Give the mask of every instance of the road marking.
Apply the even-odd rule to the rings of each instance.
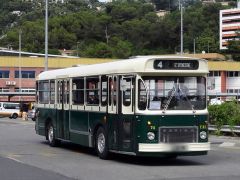
[[[223,143],[218,146],[221,147],[231,147],[235,146],[236,143],[228,142],[223,142]]]
[[[24,163],[23,162],[17,159],[16,158],[16,157],[20,157],[20,155],[8,155],[7,158],[15,161],[20,163]]]

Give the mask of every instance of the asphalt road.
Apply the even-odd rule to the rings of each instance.
[[[158,158],[138,158],[130,156],[119,155],[113,154],[110,160],[102,160],[97,157],[93,150],[68,143],[63,143],[61,147],[53,148],[48,146],[44,137],[36,135],[34,129],[34,122],[30,121],[23,121],[20,119],[15,120],[4,118],[0,118],[0,180],[19,180],[37,179],[52,180],[56,179],[60,180],[64,179],[95,180],[164,180],[227,180],[240,180],[240,142],[239,138],[211,137],[210,140],[212,143],[211,147],[212,149],[207,156],[185,157],[179,157],[175,160],[169,160]]]

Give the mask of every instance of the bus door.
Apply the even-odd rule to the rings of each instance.
[[[134,126],[134,102],[135,96],[134,98],[135,86],[135,76],[129,76],[131,75],[127,76],[122,76],[120,79],[120,96],[119,101],[121,106],[119,110],[119,137],[119,145],[120,151],[129,151],[129,152],[133,151],[134,143],[134,132],[133,134]]]
[[[108,76],[108,104],[107,108],[108,116],[108,126],[109,132],[108,130],[109,136],[109,143],[110,149],[117,150],[118,150],[118,113],[117,109],[118,105],[118,76]]]
[[[70,104],[69,99],[70,99],[69,95],[70,89],[70,83],[69,79],[59,79],[61,80],[57,80],[57,133],[58,137],[63,139],[68,140],[69,138],[69,114]]]

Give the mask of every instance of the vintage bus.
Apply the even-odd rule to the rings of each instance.
[[[125,60],[120,60],[112,62],[47,71],[40,74],[37,79],[37,94],[36,133],[45,137],[51,146],[55,146],[62,141],[67,141],[79,144],[85,146],[95,148],[99,157],[103,159],[107,158],[110,152],[126,154],[138,156],[160,156],[175,157],[181,155],[206,155],[210,149],[210,145],[208,141],[208,115],[206,99],[206,78],[208,71],[207,60],[174,56],[138,56]]]

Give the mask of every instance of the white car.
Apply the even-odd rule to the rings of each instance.
[[[210,99],[209,105],[220,105],[225,102],[223,100],[222,101],[219,97],[217,98]]]

